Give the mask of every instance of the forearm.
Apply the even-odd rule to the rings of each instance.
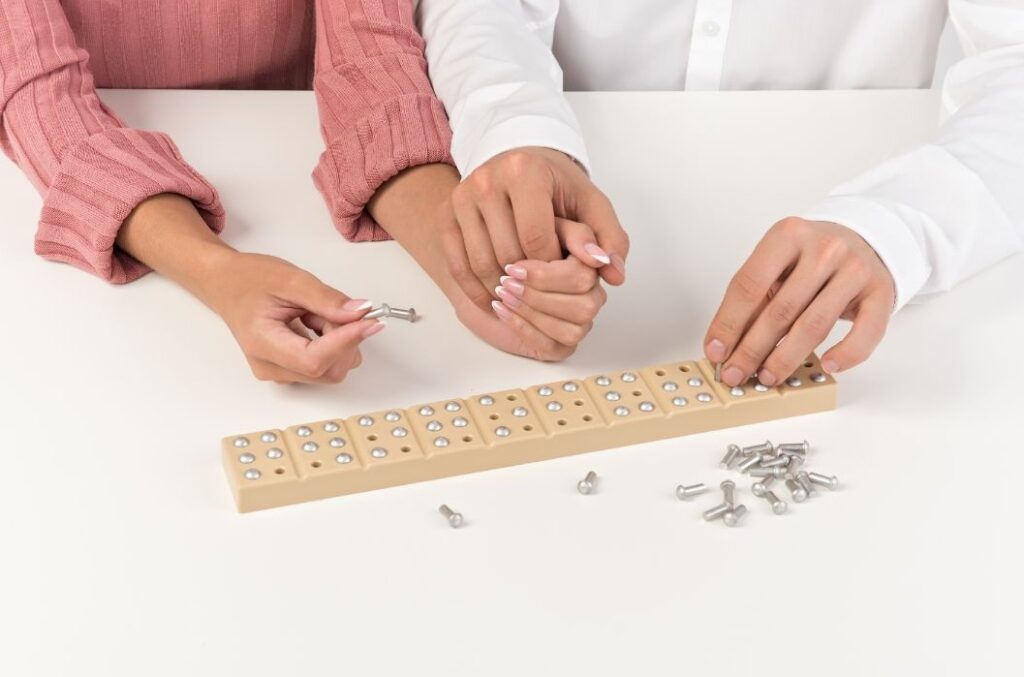
[[[452,166],[444,164],[429,164],[407,169],[381,186],[368,204],[367,208],[372,217],[402,245],[449,298],[457,291],[457,287],[447,269],[439,230],[439,214],[441,206],[450,196],[453,190],[459,183],[459,175]]]
[[[116,243],[119,248],[144,264],[179,284],[193,294],[203,300],[207,299],[211,281],[211,271],[227,257],[236,252],[211,231],[191,200],[176,194],[164,193],[145,200],[133,210],[119,231]]]

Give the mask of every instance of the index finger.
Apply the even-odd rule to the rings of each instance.
[[[578,210],[578,220],[588,225],[593,231],[601,248],[609,254],[612,265],[604,267],[600,272],[602,278],[611,285],[621,285],[625,280],[625,263],[629,250],[629,237],[619,221],[611,201],[600,191],[594,188],[580,200]]]
[[[704,341],[705,353],[711,362],[724,362],[732,353],[768,296],[772,286],[797,259],[798,249],[789,239],[770,230],[756,247],[751,255],[730,281],[721,304],[710,324]]]

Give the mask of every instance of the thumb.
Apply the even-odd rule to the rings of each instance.
[[[608,284],[621,285],[625,280],[625,260],[629,251],[629,237],[621,224],[609,199],[595,187],[579,204],[577,217],[594,231],[599,247],[608,254],[611,264],[601,269],[601,276]]]
[[[611,263],[610,255],[597,244],[597,239],[592,229],[586,224],[566,219],[556,218],[555,223],[555,230],[561,243],[566,250],[587,266],[598,269]]]

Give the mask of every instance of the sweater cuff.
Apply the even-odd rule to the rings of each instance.
[[[407,94],[392,98],[375,107],[352,125],[348,125],[332,140],[313,173],[314,183],[327,202],[335,227],[349,241],[375,241],[391,239],[389,235],[365,210],[367,204],[382,184],[407,168],[434,163],[452,164],[450,152],[451,134],[443,107],[432,94]]]
[[[66,154],[46,194],[35,242],[35,252],[46,259],[69,263],[115,284],[130,282],[149,272],[149,268],[118,248],[115,243],[120,227],[137,205],[149,198],[162,193],[176,193],[192,200],[211,229],[219,234],[224,224],[224,211],[214,187],[184,161],[175,145],[166,134],[123,128],[113,128],[85,138]]]
[[[899,211],[909,209],[898,205],[884,203],[864,197],[830,196],[808,211],[800,215],[805,219],[833,222],[851,229],[859,235],[871,246],[888,269],[894,280],[896,298],[893,312],[898,311],[922,289],[930,274],[930,267],[917,241],[911,232],[904,217]]]

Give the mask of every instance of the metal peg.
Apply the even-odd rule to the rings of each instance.
[[[439,512],[444,516],[452,528],[459,528],[464,522],[462,514],[454,511],[450,507],[443,503],[439,508]]]

